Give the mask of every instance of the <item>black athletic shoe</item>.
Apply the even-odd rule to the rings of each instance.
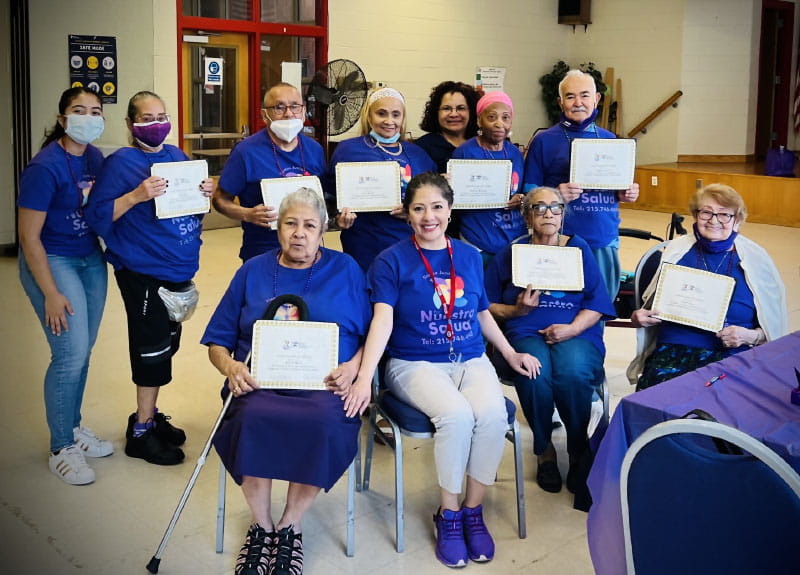
[[[301,575],[303,570],[303,558],[302,533],[295,533],[292,526],[281,528],[277,533],[276,551],[273,556],[270,566],[270,571],[271,575]]]
[[[130,457],[140,458],[157,465],[173,465],[181,463],[184,459],[185,455],[181,449],[163,441],[155,432],[155,427],[152,427],[139,437],[133,437],[132,430],[127,439],[125,449],[125,453]]]
[[[186,440],[186,435],[183,430],[172,425],[169,421],[171,417],[160,412],[156,412],[153,419],[155,423],[156,435],[166,442],[174,446],[180,446],[184,444]]]
[[[251,525],[247,533],[245,541],[238,556],[234,571],[235,575],[268,575],[270,572],[269,567],[269,563],[274,553],[274,541],[276,534],[273,532],[267,533],[258,523]]]

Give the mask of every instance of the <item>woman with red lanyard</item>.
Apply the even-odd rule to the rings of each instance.
[[[489,303],[484,292],[482,259],[477,249],[445,235],[453,201],[453,191],[443,176],[427,171],[410,180],[402,204],[414,234],[383,251],[370,267],[367,281],[374,312],[358,377],[344,404],[359,407],[361,398],[369,396],[371,378],[385,348],[389,359],[384,372],[387,387],[395,396],[426,414],[436,427],[434,454],[442,503],[434,518],[437,534],[436,557],[450,567],[464,566],[469,560],[486,562],[494,557],[494,543],[482,519],[482,503],[487,486],[492,485],[502,456],[507,419],[504,397],[494,369],[484,353],[484,337],[490,341],[516,371],[534,378],[541,365],[535,357],[515,352],[503,335],[488,310]],[[467,476],[464,498],[459,502],[465,472]]]
[[[51,350],[51,360],[44,379],[44,395],[47,421],[50,431],[49,469],[67,484],[80,485],[93,483],[95,472],[86,462],[85,457],[104,457],[114,452],[111,443],[97,438],[89,429],[81,426],[81,408],[88,371],[90,354],[96,339],[106,299],[107,271],[96,235],[89,228],[84,218],[84,208],[95,178],[103,163],[102,153],[89,143],[100,137],[104,127],[102,104],[97,94],[86,88],[78,87],[65,90],[60,99],[57,123],[37,154],[22,173],[18,201],[20,246],[19,261],[20,280],[42,326]]]

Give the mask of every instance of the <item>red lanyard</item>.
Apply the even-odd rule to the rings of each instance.
[[[448,305],[447,299],[444,294],[440,284],[436,284],[434,273],[428,260],[422,251],[414,235],[412,235],[412,240],[429,275],[434,286],[434,289],[440,300],[447,320],[446,337],[451,344],[451,354],[452,352],[452,342],[454,339],[454,332],[451,319],[453,313],[455,300],[456,298],[454,293],[456,280],[452,246],[450,238],[445,236],[450,262],[450,300]]]

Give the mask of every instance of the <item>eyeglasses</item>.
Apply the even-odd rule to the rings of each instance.
[[[154,116],[150,114],[146,114],[139,117],[138,119],[140,123],[161,122],[167,122],[171,120],[169,114],[159,114]]]
[[[528,205],[528,209],[536,215],[543,216],[549,208],[552,215],[562,215],[564,208],[564,204],[558,203],[548,204],[540,203]]]
[[[303,104],[295,104],[287,105],[280,104],[273,106],[266,106],[265,109],[272,111],[275,115],[280,116],[285,116],[288,110],[294,115],[297,115],[303,110],[304,106]]]
[[[464,113],[468,111],[468,107],[465,105],[459,105],[454,107],[449,105],[445,106],[440,106],[439,111],[444,113],[449,114],[453,113],[454,111],[458,113]]]
[[[715,216],[721,225],[725,225],[731,222],[731,221],[735,216],[735,214],[722,212],[718,213],[708,210],[703,209],[698,211],[696,215],[699,220],[704,221],[711,221]]]

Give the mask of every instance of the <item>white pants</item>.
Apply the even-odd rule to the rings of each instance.
[[[507,416],[504,397],[494,368],[486,356],[454,364],[450,362],[439,363],[390,359],[386,367],[385,378],[388,389],[400,399],[426,414],[435,426],[434,455],[440,487],[451,493],[460,494],[465,473],[482,484],[492,485],[503,454],[505,432],[507,428]]]

